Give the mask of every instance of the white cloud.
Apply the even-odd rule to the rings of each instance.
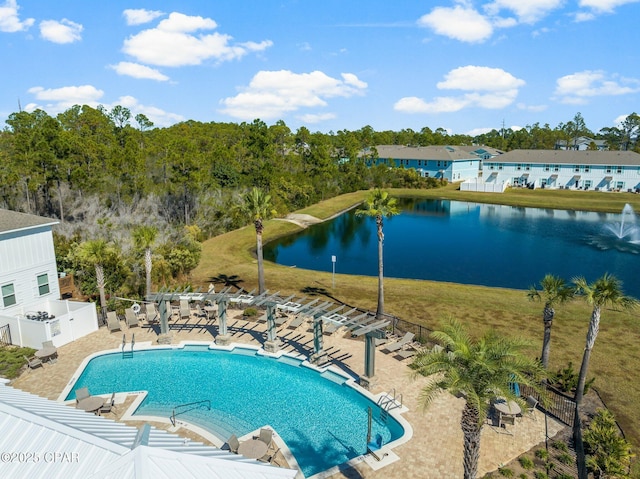
[[[181,115],[170,113],[156,107],[140,104],[137,99],[131,96],[122,96],[114,103],[106,103],[98,101],[104,96],[104,92],[91,85],[84,85],[80,86],[70,86],[53,89],[46,89],[40,86],[31,88],[27,91],[35,96],[36,102],[31,102],[25,108],[26,112],[40,108],[52,116],[65,111],[75,105],[87,105],[95,108],[102,104],[108,111],[118,105],[128,108],[134,117],[139,113],[145,114],[156,126],[167,126],[185,120]]]
[[[241,44],[231,44],[232,36],[215,32],[211,34],[193,34],[201,30],[212,30],[218,27],[214,20],[197,16],[189,16],[179,13],[173,12],[156,27],[131,36],[124,42],[123,51],[140,62],[154,65],[175,67],[189,65],[200,65],[204,60],[213,59],[219,61],[227,61],[240,58],[250,52],[264,50],[272,45],[272,41],[266,40],[259,43],[253,42],[248,42]]]
[[[541,112],[547,110],[548,106],[546,105],[527,105],[523,103],[519,103],[516,105],[518,109],[527,111],[536,112]]]
[[[45,20],[39,23],[40,33],[43,39],[56,43],[63,44],[72,43],[81,40],[81,36],[80,34],[83,30],[83,26],[65,18],[60,21],[50,20]]]
[[[120,75],[129,76],[140,79],[148,79],[160,81],[168,81],[169,77],[157,70],[137,63],[127,62],[120,62],[115,65],[110,65],[110,67]]]
[[[394,110],[406,113],[447,113],[459,111],[465,108],[474,107],[489,109],[499,109],[507,106],[514,102],[518,94],[518,88],[524,85],[524,81],[499,68],[482,67],[469,65],[452,70],[445,76],[445,80],[437,83],[437,89],[458,90],[468,92],[458,96],[448,96],[436,97],[430,102],[414,96],[402,98],[395,103]]]
[[[613,12],[615,8],[628,4],[635,3],[640,0],[579,0],[579,7],[589,8],[598,12]]]
[[[314,124],[334,119],[336,115],[332,113],[324,113],[320,114],[306,114],[296,117],[301,121],[306,124]]]
[[[39,86],[30,88],[28,92],[34,95],[35,99],[43,103],[31,103],[25,107],[26,110],[31,111],[37,108],[41,108],[50,114],[54,115],[62,112],[77,104],[82,105],[86,104],[95,108],[99,104],[98,100],[104,95],[104,92],[90,85],[82,85],[80,86],[70,86],[53,89],[46,89]]]
[[[431,28],[435,33],[464,42],[482,42],[491,37],[493,31],[493,27],[490,21],[474,9],[465,6],[457,5],[452,8],[444,7],[436,7],[428,14],[422,16],[418,21],[418,25],[425,27]]]
[[[22,21],[19,18],[18,11],[20,7],[18,7],[16,0],[7,0],[4,4],[0,6],[0,31],[10,33],[27,30],[29,28],[33,25],[35,20],[33,18],[29,18]]]
[[[561,103],[570,104],[585,104],[590,98],[598,96],[615,96],[633,93],[640,91],[640,80],[636,79],[623,78],[616,75],[609,76],[603,71],[597,70],[595,71],[588,70],[564,76],[556,80],[555,96]]]
[[[524,81],[515,77],[503,69],[469,65],[470,66],[459,67],[447,73],[443,82],[438,82],[436,86],[440,89],[449,89],[497,91],[501,91],[513,89],[525,85]]]
[[[362,94],[367,87],[366,83],[358,79],[356,75],[348,73],[342,74],[342,80],[330,77],[321,71],[314,71],[310,73],[294,73],[288,70],[278,71],[260,71],[254,76],[249,85],[238,95],[220,100],[223,107],[220,111],[233,117],[245,120],[249,120],[257,118],[266,119],[281,118],[284,114],[304,108],[323,107],[327,105],[326,99],[336,97],[349,97]]]
[[[502,10],[508,10],[512,12],[517,16],[520,23],[526,23],[531,24],[540,20],[546,16],[552,11],[559,8],[563,5],[564,0],[496,0],[484,6],[485,11],[491,15],[496,15]]]
[[[126,9],[123,11],[123,15],[125,18],[126,24],[130,26],[138,25],[150,22],[159,17],[164,15],[164,12],[159,11],[155,11],[143,9]]]

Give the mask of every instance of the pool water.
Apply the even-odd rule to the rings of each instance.
[[[380,420],[380,409],[375,403],[339,379],[341,375],[322,373],[301,365],[301,361],[286,357],[279,359],[256,355],[254,350],[239,347],[231,351],[212,350],[207,347],[188,346],[183,349],[160,349],[134,352],[133,357],[125,357],[120,353],[105,354],[92,359],[71,389],[68,399],[75,399],[75,389],[85,386],[95,395],[111,393],[115,391],[148,391],[148,395],[133,415],[152,415],[169,418],[177,405],[209,400],[211,409],[204,405],[177,409],[177,418],[200,426],[224,441],[232,434],[242,436],[267,424],[273,427],[287,444],[306,478],[366,453],[368,406],[373,410],[372,438],[381,433],[385,444],[404,435],[403,427],[390,415],[385,423]]]

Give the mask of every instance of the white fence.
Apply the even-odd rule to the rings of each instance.
[[[41,304],[34,313],[41,310],[46,311],[51,319],[29,319],[28,316],[33,317],[32,312],[27,311],[16,316],[0,316],[0,326],[8,324],[13,344],[25,347],[40,349],[44,341],[51,340],[57,348],[98,330],[98,324],[96,308],[94,303],[54,300]]]
[[[465,181],[460,184],[460,190],[463,191],[482,192],[499,193],[503,193],[510,184],[507,182],[485,182],[478,178],[474,178]]]

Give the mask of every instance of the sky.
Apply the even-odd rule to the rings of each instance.
[[[432,1],[388,0],[107,0],[0,0],[0,126],[12,112],[39,108],[54,116],[76,104],[111,109],[118,104],[129,109],[133,116],[142,113],[157,126],[164,127],[186,120],[241,123],[260,119],[270,126],[282,119],[293,132],[303,126],[314,132],[354,131],[369,125],[377,131],[444,127],[450,134],[477,134],[504,127],[516,129],[537,123],[555,128],[581,114],[588,128],[597,133],[601,128],[615,126],[629,114],[640,111],[640,49],[638,45],[639,0],[438,0]]]

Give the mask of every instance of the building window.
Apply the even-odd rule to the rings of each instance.
[[[530,164],[525,164],[525,170],[528,171],[530,170]]]
[[[624,189],[624,182],[622,181],[618,181],[616,184],[616,188],[617,190],[621,190]]]
[[[8,307],[16,304],[16,299],[15,292],[13,284],[6,284],[1,287],[3,302],[4,307]]]
[[[550,171],[550,166],[549,164],[545,164],[544,166],[544,170],[546,171]]]
[[[606,173],[610,173],[612,172],[612,168],[611,166],[607,166],[606,169]]]
[[[422,166],[422,161],[420,160],[418,160],[418,166]]]
[[[559,171],[559,165],[555,164],[557,165],[554,165],[554,171],[557,172]]]
[[[493,163],[489,163],[488,165],[490,170],[493,170],[494,169],[494,165]],[[640,173],[640,170],[639,171]]]
[[[623,169],[623,167],[622,166],[618,166],[617,165],[616,170],[618,174],[622,173]]]
[[[498,169],[501,170],[503,169],[503,164],[501,163],[498,164]]]
[[[585,173],[586,173],[590,172],[590,167],[589,165],[585,165],[584,168]]]
[[[50,291],[48,275],[46,273],[37,276],[37,279],[39,294],[41,296],[48,294],[49,294]]]
[[[575,165],[574,168],[574,172],[580,172],[580,167],[579,165]]]
[[[519,163],[516,167],[516,170],[519,171],[520,171],[522,167]]]

